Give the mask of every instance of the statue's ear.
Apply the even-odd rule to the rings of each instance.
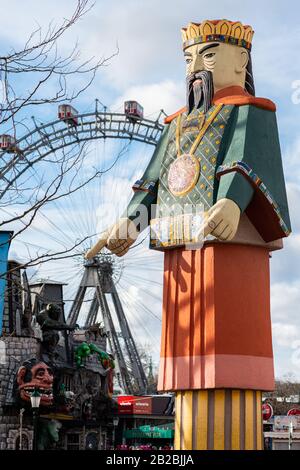
[[[236,72],[238,72],[240,73],[246,70],[249,60],[249,54],[247,50],[241,48],[240,50],[239,59],[236,66]]]
[[[17,383],[18,385],[22,385],[24,383],[24,379],[26,372],[26,367],[22,366],[21,366],[18,371],[17,376]]]

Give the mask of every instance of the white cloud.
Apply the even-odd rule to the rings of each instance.
[[[300,250],[300,235],[296,233],[292,233],[288,239],[284,239],[284,249],[280,251],[272,253],[271,266],[271,280],[274,285],[279,284],[283,282],[289,285],[300,280],[299,264]]]
[[[289,374],[293,374],[296,379],[300,380],[300,333],[298,325],[276,322],[272,324],[273,334],[274,357],[276,377],[279,378],[283,378]]]
[[[300,182],[300,169],[299,165],[300,157],[300,137],[297,135],[295,135],[294,139],[286,148],[283,156],[285,165],[285,173],[288,179],[292,182]],[[297,186],[290,185],[290,197],[295,199],[295,193],[298,193],[298,198],[300,194],[299,185]],[[298,111],[299,115],[300,108],[299,106]]]
[[[272,317],[273,321],[287,322],[287,324],[293,322],[299,325],[299,316],[300,294],[300,280],[291,283],[283,281],[279,283],[275,283],[271,285],[271,299]]]
[[[294,283],[299,281],[300,286],[300,272],[299,268],[300,250],[300,213],[299,209],[300,205],[300,188],[299,190],[300,174],[297,180],[297,168],[295,164],[291,164],[291,167],[287,176],[288,179],[292,171],[292,167],[296,169],[292,182],[287,182],[287,191],[292,230],[292,234],[286,239],[284,239],[284,249],[278,252],[274,252],[272,255],[271,266],[271,278],[276,287],[277,283],[285,285],[287,288],[292,287]],[[286,302],[288,302],[288,298],[285,298]]]
[[[162,108],[167,114],[171,114],[185,105],[185,90],[184,83],[180,82],[175,82],[171,80],[165,80],[163,82],[145,85],[131,86],[123,93],[111,107],[113,109],[118,109],[123,106],[124,101],[129,100],[137,100],[144,108],[144,115],[150,119],[155,119]]]
[[[291,347],[292,347],[293,341],[297,340],[300,336],[299,332],[299,328],[295,325],[277,322],[273,322],[272,326],[273,336],[274,341],[280,346]]]
[[[3,23],[0,34],[2,38],[2,44],[4,39],[12,46],[19,47],[25,44],[31,33],[41,27],[45,29],[52,20],[55,25],[61,24],[64,18],[69,18],[76,3],[75,1],[68,2],[68,6],[65,2],[61,2],[55,0],[40,2],[37,0],[28,0],[25,2],[21,2],[18,0],[10,0],[10,3],[1,8],[1,16]],[[36,37],[36,43],[38,40],[38,34]]]

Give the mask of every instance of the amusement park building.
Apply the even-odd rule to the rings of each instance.
[[[111,445],[113,434],[113,415],[116,404],[112,397],[110,369],[105,362],[110,357],[105,353],[107,338],[103,329],[68,329],[64,316],[62,292],[63,284],[50,281],[42,281],[29,288],[25,272],[16,261],[9,262],[2,323],[2,335],[0,339],[0,449],[30,449],[34,447],[41,449],[55,448],[66,449],[104,449]],[[51,302],[57,305],[59,309],[58,328],[54,335],[61,331],[54,351],[44,351],[45,334],[36,320],[38,312]],[[33,389],[38,389],[41,398],[39,412],[39,417],[35,430],[33,424],[33,416],[30,399]],[[87,355],[82,362],[77,352],[82,350],[82,344],[92,344],[96,354]]]

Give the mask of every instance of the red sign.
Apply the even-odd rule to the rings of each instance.
[[[298,415],[300,415],[300,409],[298,408],[294,408],[290,409],[287,413],[287,416]]]
[[[134,396],[117,396],[118,406],[118,412],[121,414],[152,414],[152,397]]]
[[[262,410],[263,420],[268,421],[273,415],[273,410],[272,406],[268,403],[264,403],[262,406]]]
[[[133,408],[134,396],[119,396],[117,397],[118,407],[118,413],[123,414],[133,414]]]
[[[133,414],[152,414],[152,398],[150,397],[134,397],[133,410]]]
[[[157,415],[165,415],[163,414],[171,415],[173,411],[174,405],[173,401],[171,396],[141,396],[122,395],[118,396],[117,395],[118,411],[119,414],[150,415],[150,414]]]

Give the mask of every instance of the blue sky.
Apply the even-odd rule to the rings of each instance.
[[[83,58],[109,56],[119,47],[119,53],[99,74],[92,87],[76,103],[76,107],[84,112],[91,109],[96,96],[112,110],[121,110],[124,99],[136,99],[143,104],[147,116],[154,117],[162,107],[168,113],[174,112],[184,104],[185,94],[185,66],[182,57],[180,28],[190,21],[200,22],[205,19],[225,18],[251,24],[255,31],[253,43],[253,64],[257,95],[269,98],[276,102],[278,122],[293,230],[293,234],[285,243],[285,249],[273,255],[271,263],[272,293],[272,313],[276,375],[280,376],[292,371],[300,379],[300,361],[298,357],[300,348],[300,320],[299,316],[300,294],[300,217],[299,213],[300,191],[300,141],[299,124],[300,104],[293,103],[293,86],[300,77],[300,65],[298,57],[300,45],[299,3],[293,0],[288,2],[276,0],[255,0],[244,2],[234,0],[206,2],[197,0],[96,0],[95,6],[60,42],[61,51],[67,53],[78,38]],[[52,18],[56,22],[70,14],[75,1],[39,0],[18,1],[12,0],[8,3],[1,0],[1,53],[8,50],[10,45],[19,48],[37,24],[46,26]],[[151,149],[132,146],[126,157],[126,163],[117,169],[113,176],[119,183],[113,197],[110,192],[112,181],[108,176],[103,186],[102,195],[106,202],[111,199],[114,206],[125,204],[130,195],[130,184],[143,170],[151,153]],[[90,188],[89,198],[93,201],[89,216],[84,215],[85,206],[82,200],[74,199],[63,208],[50,207],[47,215],[60,221],[63,210],[68,212],[70,219],[87,218],[83,230],[92,230],[100,220],[96,188]],[[50,105],[35,110],[36,118],[46,122],[55,116],[56,108]],[[135,306],[135,299],[142,296],[145,304],[146,298],[133,283],[129,305]],[[107,143],[105,152],[108,162],[118,150],[118,143]],[[91,155],[104,155],[103,144],[99,143],[91,147]],[[55,233],[45,219],[39,218],[36,223],[46,231]],[[160,325],[147,317],[149,327],[159,331]],[[157,353],[159,346],[159,336],[157,332],[152,347]],[[153,308],[160,313],[160,302],[156,298]],[[160,287],[152,285],[156,295],[160,297]],[[21,252],[20,244],[12,247],[14,253]],[[137,333],[142,340],[146,335],[142,328]],[[128,264],[134,263],[134,255],[129,255]],[[156,265],[162,262],[158,254]],[[49,270],[53,275],[60,270]],[[145,259],[150,256],[144,249]],[[105,223],[107,219],[102,217],[101,221]],[[32,233],[29,238],[37,236]]]

